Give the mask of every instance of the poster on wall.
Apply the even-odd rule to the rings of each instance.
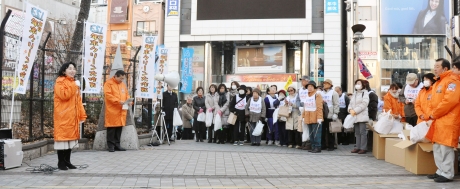
[[[245,73],[286,73],[286,53],[285,44],[272,44],[274,45],[254,46],[246,46],[236,47],[236,67],[235,72],[236,74]]]
[[[325,58],[324,57],[324,43],[321,43],[320,45],[320,49],[318,49],[318,81],[323,81],[324,79],[324,62]],[[316,71],[315,66],[316,62],[315,61],[315,44],[311,43],[310,44],[310,73],[309,75],[311,80],[315,80],[314,79]]]
[[[405,1],[397,0],[382,0],[380,5],[381,9],[380,13],[381,17],[380,25],[381,31],[381,35],[446,35],[446,28],[448,28],[450,11],[450,0],[403,0]]]
[[[174,16],[178,16],[179,14],[179,10],[180,0],[168,0],[166,10],[167,8],[166,15],[167,13],[167,17]]]

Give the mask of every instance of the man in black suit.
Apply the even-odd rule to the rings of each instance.
[[[163,110],[165,114],[164,118],[167,129],[169,139],[171,138],[173,126],[173,122],[174,108],[177,108],[178,106],[178,101],[177,94],[173,92],[171,87],[168,84],[167,89],[167,91],[163,92],[163,105],[162,103]]]

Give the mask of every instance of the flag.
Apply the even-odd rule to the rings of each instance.
[[[292,82],[292,78],[293,77],[289,76],[286,83],[284,87],[284,90],[287,91],[287,90],[290,85],[292,85],[293,81]]]
[[[184,48],[182,49],[182,53],[181,64],[182,62],[181,71],[181,84],[180,92],[185,93],[183,94],[188,94],[192,93],[193,75],[193,64],[194,49],[192,48]]]
[[[102,81],[104,62],[105,56],[106,42],[106,38],[107,26],[102,24],[98,24],[89,22],[86,22],[86,27],[84,45],[85,50],[84,59],[84,69],[83,76],[85,79],[85,89],[82,93],[100,93],[102,86]]]
[[[155,56],[156,50],[157,36],[150,36],[142,35],[142,44],[140,58],[139,63],[138,78],[136,84],[137,84],[136,89],[137,87],[136,97],[151,99],[154,98],[154,87],[155,79],[154,81],[155,71]]]
[[[361,58],[358,58],[358,63],[361,74],[367,79],[369,79],[373,78],[372,74],[371,73],[362,61]]]

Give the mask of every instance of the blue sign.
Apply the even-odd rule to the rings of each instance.
[[[326,14],[333,13],[339,13],[339,4],[338,0],[326,0],[325,5],[325,12]]]
[[[181,64],[182,62],[181,71],[181,85],[180,92],[185,93],[183,94],[188,94],[192,93],[193,75],[193,69],[192,65],[193,61],[194,49],[192,48],[183,48],[182,51]]]
[[[179,10],[180,0],[168,0],[167,7],[166,6],[167,12],[166,10],[167,17],[172,16],[179,16]]]

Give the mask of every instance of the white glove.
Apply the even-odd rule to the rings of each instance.
[[[336,121],[338,117],[338,115],[337,114],[333,114],[332,119],[334,121]]]
[[[321,119],[319,119],[317,120],[318,124],[321,124],[323,120]]]
[[[268,122],[268,118],[265,118],[265,122]]]
[[[79,80],[75,80],[75,83],[79,88],[81,85]]]

